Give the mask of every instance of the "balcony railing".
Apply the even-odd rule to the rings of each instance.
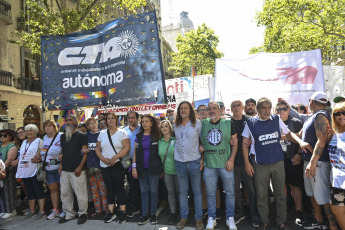
[[[18,89],[31,91],[40,92],[41,92],[41,80],[36,80],[29,78],[23,77],[21,77],[16,79],[15,87]]]
[[[0,71],[0,85],[11,86],[12,86],[12,73],[10,72],[5,71],[1,70]]]
[[[12,21],[11,8],[11,4],[3,0],[0,0],[0,16],[4,16],[5,16],[6,19]],[[5,17],[3,17],[1,17],[3,18]]]

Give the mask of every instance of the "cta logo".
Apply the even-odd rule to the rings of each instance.
[[[105,43],[103,43],[81,47],[69,47],[64,49],[59,53],[58,60],[59,65],[64,66],[86,64],[95,64],[97,59],[99,63],[104,63],[113,59],[121,57],[127,58],[133,56],[137,52],[139,45],[139,41],[137,37],[133,32],[128,30],[122,32],[119,37],[112,38]]]
[[[260,141],[264,141],[277,138],[279,137],[279,135],[277,131],[276,132],[269,134],[267,134],[259,136],[258,140]]]
[[[211,128],[213,129],[209,130],[206,136],[207,140],[208,143],[213,146],[217,146],[221,144],[223,140],[223,134],[220,129],[215,128]]]

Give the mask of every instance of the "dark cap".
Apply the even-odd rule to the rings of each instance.
[[[245,104],[250,103],[254,103],[256,106],[256,101],[252,98],[250,98],[246,100],[245,103]]]
[[[219,103],[220,108],[223,108],[224,107],[224,103],[221,101],[217,101],[218,105]]]
[[[87,127],[85,122],[80,122],[78,125],[78,129],[79,127],[83,127],[87,128]]]
[[[334,98],[333,101],[335,103],[339,103],[337,102],[344,101],[345,99],[345,98],[341,96],[338,96]]]

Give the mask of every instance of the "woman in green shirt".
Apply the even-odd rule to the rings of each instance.
[[[162,161],[164,169],[164,179],[168,192],[168,199],[171,211],[170,219],[169,220],[169,224],[173,224],[175,222],[179,219],[176,210],[176,204],[179,197],[179,188],[176,173],[174,156],[175,142],[175,137],[173,137],[173,129],[171,124],[169,120],[163,120],[160,124],[160,129],[162,136],[158,143],[159,155]]]

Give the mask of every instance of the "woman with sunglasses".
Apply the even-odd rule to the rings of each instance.
[[[345,229],[345,165],[345,102],[336,104],[332,112],[332,126],[334,133],[332,137],[328,147],[331,165],[331,185],[332,183],[331,192],[331,196],[330,200],[331,208],[341,228],[341,229]]]
[[[161,172],[162,163],[158,153],[158,148],[159,132],[157,123],[154,117],[148,114],[144,114],[141,120],[141,125],[139,133],[136,136],[135,145],[135,149],[133,154],[132,175],[134,178],[139,179],[141,193],[142,205],[142,215],[138,223],[139,225],[143,225],[150,221],[152,225],[159,223],[157,222],[156,212],[158,200],[158,184]],[[149,211],[149,205],[150,207],[150,213]],[[148,216],[150,214],[150,219]]]
[[[0,216],[4,219],[6,219],[16,215],[17,214],[15,209],[16,201],[16,182],[15,173],[14,167],[11,166],[11,162],[17,158],[17,148],[13,142],[14,140],[14,135],[13,131],[8,129],[0,130],[0,139],[2,143],[0,149],[0,158],[5,164],[7,178],[3,181],[4,183],[0,203],[0,212],[1,212]]]

